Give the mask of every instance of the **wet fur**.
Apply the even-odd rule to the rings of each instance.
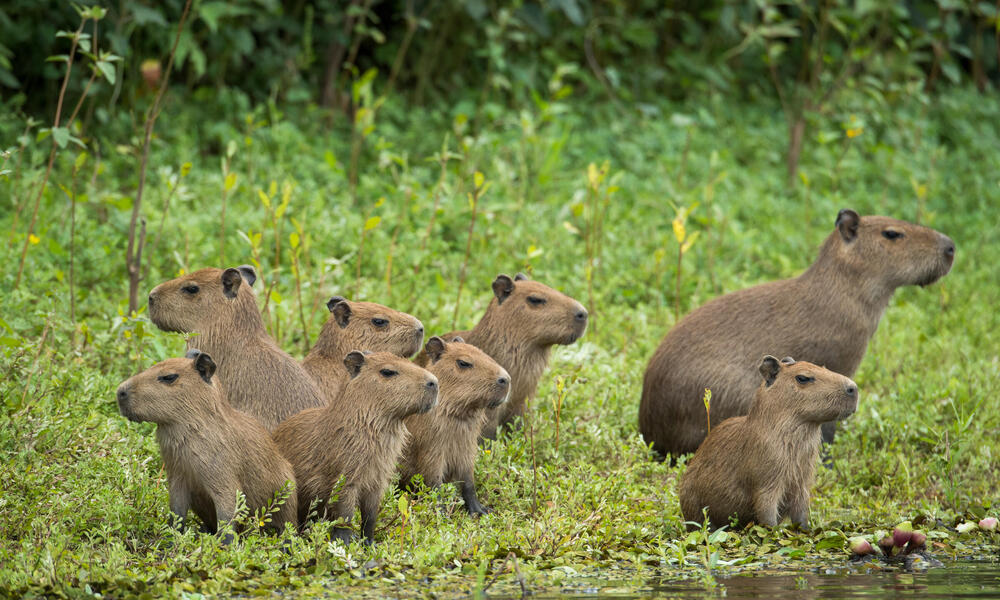
[[[678,492],[684,519],[699,525],[703,520],[702,508],[706,508],[712,529],[728,524],[735,514],[739,528],[751,521],[773,527],[787,516],[802,528],[808,528],[810,491],[813,485],[821,442],[822,423],[849,417],[856,410],[858,397],[856,384],[846,377],[804,361],[782,365],[772,384],[761,383],[751,402],[748,415],[731,418],[712,428],[711,432],[690,461],[680,481]],[[812,375],[816,381],[803,385],[794,380],[798,374]]]
[[[281,349],[266,332],[251,285],[244,281],[239,286],[234,299],[227,298],[223,292],[222,269],[207,268],[158,285],[150,294],[151,301],[149,310],[152,321],[163,330],[196,333],[188,342],[188,349],[198,349],[211,355],[218,365],[218,377],[232,407],[254,416],[270,431],[287,418],[307,408],[324,406],[326,402],[322,392],[301,365]],[[199,298],[192,298],[182,290],[193,282],[200,287]]]
[[[861,217],[854,239],[847,241],[839,227],[827,237],[814,264],[799,277],[750,287],[712,300],[680,320],[660,344],[646,368],[638,424],[646,442],[664,456],[694,452],[706,435],[706,417],[702,399],[705,387],[712,389],[711,420],[713,427],[734,416],[746,415],[759,380],[755,363],[763,354],[791,355],[849,376],[854,374],[896,288],[907,285],[928,284],[948,273],[953,259],[943,251],[954,242],[932,229],[885,217]],[[890,228],[904,232],[905,238],[893,241],[884,238],[881,232]],[[824,429],[825,441],[833,441],[833,424]]]

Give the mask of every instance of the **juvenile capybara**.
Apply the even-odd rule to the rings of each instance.
[[[269,434],[256,419],[231,407],[217,382],[215,363],[208,354],[193,350],[186,357],[165,360],[123,382],[117,389],[117,401],[121,415],[135,422],[149,421],[157,424],[156,436],[167,473],[170,508],[181,528],[189,508],[201,519],[207,531],[214,533],[234,516],[238,493],[244,494],[248,508],[254,513],[269,505],[287,481],[294,486],[294,473],[290,464],[281,454]],[[286,522],[297,525],[297,499],[293,489],[271,518],[268,526],[280,532]]]
[[[509,401],[489,414],[481,435],[493,439],[499,426],[506,425],[516,417],[523,416],[526,403],[534,395],[539,381],[547,365],[552,345],[571,345],[585,333],[589,314],[578,301],[541,283],[534,281],[519,273],[513,279],[504,274],[498,275],[492,284],[494,296],[478,324],[471,331],[456,331],[439,336],[449,342],[457,336],[481,349],[510,373],[512,387]],[[425,366],[429,358],[422,352],[415,360]]]
[[[678,493],[685,521],[701,524],[705,507],[712,529],[728,524],[734,514],[740,526],[753,522],[773,527],[786,516],[804,529],[808,528],[810,491],[812,487],[821,443],[821,427],[823,423],[844,419],[856,411],[859,391],[853,380],[808,362],[765,356],[758,368],[763,381],[754,395],[747,415],[731,418],[711,427],[711,431],[692,458],[680,482]]]
[[[326,405],[322,391],[299,363],[279,348],[266,331],[257,306],[252,286],[257,277],[252,266],[245,266],[225,269],[210,268],[202,269],[158,285],[150,292],[148,301],[150,318],[161,330],[198,334],[188,341],[188,348],[196,348],[213,356],[218,364],[218,377],[231,406],[256,417],[270,432],[285,419],[307,408]]]
[[[813,265],[798,277],[755,286],[716,298],[678,321],[651,358],[645,374],[638,424],[646,442],[664,456],[694,452],[707,433],[703,397],[705,388],[711,389],[711,423],[716,424],[730,417],[746,414],[758,380],[754,365],[762,354],[790,355],[820,365],[838,373],[853,377],[896,287],[930,284],[950,272],[956,247],[950,238],[929,228],[881,216],[860,217],[855,211],[844,209],[837,216],[835,229],[825,240]],[[824,441],[832,442],[835,429],[832,423],[824,427]]]
[[[495,409],[505,402],[510,392],[510,377],[506,370],[478,348],[458,340],[446,343],[439,337],[431,337],[424,348],[429,361],[427,369],[438,378],[440,389],[438,405],[427,413],[410,416],[406,421],[411,437],[404,450],[400,466],[400,487],[407,488],[415,474],[421,474],[425,484],[433,488],[447,482],[456,482],[462,494],[467,511],[473,515],[486,514],[490,510],[481,505],[477,495],[474,474],[475,461],[478,450],[477,442],[489,409]]]
[[[423,324],[412,316],[372,302],[353,302],[339,296],[333,296],[327,303],[330,315],[319,334],[315,344],[302,363],[306,371],[312,376],[326,396],[328,402],[334,402],[349,378],[343,363],[344,357],[353,350],[377,352],[389,352],[405,358],[411,357],[420,350],[424,332]]]
[[[305,410],[284,422],[273,432],[274,439],[282,453],[292,463],[298,484],[299,519],[304,524],[312,506],[319,518],[341,518],[350,522],[356,507],[360,508],[363,534],[367,542],[373,542],[375,525],[381,499],[393,473],[408,435],[404,420],[411,415],[428,411],[437,403],[439,382],[431,373],[407,360],[386,352],[364,353],[352,350],[343,360],[351,379],[344,385],[339,404]],[[352,532],[346,527],[336,527],[334,535],[347,543]],[[332,506],[327,506],[333,492],[338,498]]]

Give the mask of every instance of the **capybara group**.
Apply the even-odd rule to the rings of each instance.
[[[821,443],[821,427],[823,423],[844,419],[855,412],[858,404],[858,389],[854,382],[844,376],[807,362],[765,356],[759,364],[759,374],[764,379],[750,399],[748,415],[731,418],[715,425],[690,461],[679,485],[679,497],[685,521],[702,524],[704,508],[713,529],[729,524],[732,517],[739,526],[752,522],[773,527],[786,516],[803,528],[808,528],[810,491],[812,487]]]
[[[434,487],[446,482],[456,482],[462,494],[467,511],[474,515],[488,513],[488,509],[479,503],[474,476],[475,461],[478,449],[477,442],[488,411],[499,407],[506,401],[510,391],[510,377],[506,370],[478,348],[458,340],[446,343],[439,337],[433,337],[427,342],[425,350],[429,363],[426,368],[439,380],[440,392],[438,405],[431,411],[409,417],[405,423],[412,435],[405,448],[400,467],[401,476],[400,485],[406,488],[416,474],[420,474],[425,484]]]
[[[282,453],[292,463],[298,484],[299,521],[305,522],[312,508],[319,518],[352,520],[355,508],[360,508],[362,531],[367,542],[373,542],[376,519],[383,494],[389,483],[408,435],[404,422],[407,417],[432,409],[438,400],[438,381],[431,373],[407,360],[386,352],[364,353],[352,350],[343,360],[350,379],[341,391],[339,404],[306,410],[285,421],[274,432],[274,439]],[[338,525],[334,535],[345,541],[350,539],[351,529]],[[330,504],[331,494],[336,495],[336,501]]]
[[[791,355],[852,377],[895,290],[901,286],[930,284],[950,272],[956,248],[951,238],[929,228],[882,216],[860,216],[852,210],[840,210],[834,230],[825,240],[813,265],[799,277],[759,285],[719,297],[682,318],[667,335],[652,357],[645,373],[638,425],[645,441],[661,454],[676,455],[695,451],[708,431],[702,399],[705,388],[711,389],[711,424],[748,412],[758,380],[755,363],[764,354]],[[834,429],[832,423],[824,427],[824,439],[832,442]]]
[[[231,406],[255,417],[271,432],[280,422],[304,409],[326,405],[324,397],[318,386],[298,362],[281,350],[267,333],[251,287],[257,278],[253,267],[244,265],[238,268],[205,268],[160,284],[150,292],[148,300],[150,319],[162,330],[198,334],[188,342],[189,348],[196,348],[211,355],[218,365],[218,377]]]
[[[319,334],[315,344],[303,361],[302,365],[318,384],[329,402],[335,402],[342,388],[350,378],[343,364],[344,357],[353,350],[391,353],[404,358],[410,357],[420,350],[424,333],[423,323],[412,316],[372,302],[353,302],[339,296],[334,296],[327,303],[330,314]]]
[[[482,350],[510,373],[512,387],[509,401],[489,415],[482,432],[483,437],[494,439],[498,426],[505,425],[524,414],[526,402],[534,395],[539,381],[547,365],[552,345],[572,344],[585,333],[589,314],[579,302],[539,282],[533,281],[521,273],[512,278],[502,274],[497,276],[492,285],[494,296],[480,321],[472,330],[451,332],[441,336],[446,342],[458,337]],[[422,352],[416,359],[419,364],[427,365],[428,357]]]
[[[149,421],[157,424],[156,436],[168,478],[170,508],[182,528],[189,508],[193,510],[209,532],[214,533],[234,516],[238,493],[244,494],[248,508],[255,513],[275,501],[277,492],[290,483],[294,485],[293,468],[282,455],[268,433],[256,419],[232,408],[226,400],[215,377],[216,365],[208,354],[193,350],[184,358],[174,358],[163,361],[123,382],[117,390],[117,404],[122,415],[135,422]],[[270,518],[269,527],[279,531],[288,523],[297,524],[297,499],[293,490]]]

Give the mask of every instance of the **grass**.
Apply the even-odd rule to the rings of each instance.
[[[156,361],[183,353],[183,338],[155,330],[143,312],[129,316],[124,255],[136,176],[136,138],[110,126],[78,168],[76,151],[60,151],[29,246],[24,281],[15,289],[13,268],[26,237],[24,207],[43,174],[49,146],[27,140],[16,170],[0,181],[4,198],[0,214],[0,396],[0,591],[14,595],[179,597],[192,594],[296,592],[418,596],[518,589],[518,572],[532,589],[558,585],[578,572],[608,568],[637,584],[656,574],[705,579],[720,569],[844,562],[846,537],[922,517],[943,556],[997,549],[998,537],[952,534],[943,525],[997,511],[996,483],[1000,457],[1000,349],[996,340],[1000,272],[999,133],[981,124],[1000,120],[1000,106],[959,90],[926,105],[848,106],[868,126],[856,138],[843,135],[848,116],[821,123],[804,156],[799,187],[786,188],[782,151],[787,132],[774,106],[741,105],[714,96],[697,105],[650,105],[640,114],[568,99],[471,118],[455,109],[413,109],[386,103],[358,149],[345,127],[320,129],[321,117],[309,109],[246,108],[200,97],[166,106],[153,143],[143,214],[158,235],[141,289],[201,266],[218,266],[222,231],[227,266],[255,261],[262,275],[255,287],[270,330],[286,350],[300,357],[325,318],[324,303],[333,294],[380,302],[419,316],[431,333],[472,325],[486,307],[495,274],[523,271],[594,306],[592,329],[575,345],[557,349],[532,407],[536,474],[527,436],[517,432],[482,452],[477,465],[482,500],[497,510],[481,520],[467,517],[452,487],[410,498],[386,495],[373,548],[330,544],[325,524],[285,539],[249,534],[228,548],[213,537],[170,530],[165,477],[150,424],[133,425],[117,414],[113,393],[120,381]],[[635,426],[642,374],[650,354],[674,321],[675,300],[682,314],[719,294],[803,271],[843,207],[920,221],[952,236],[958,248],[953,272],[935,286],[898,291],[855,378],[862,391],[859,412],[844,425],[832,449],[834,468],[821,470],[812,500],[813,532],[755,528],[739,533],[685,532],[677,501],[676,478],[684,469],[653,461]],[[70,183],[75,181],[75,322],[70,316],[69,256]],[[684,254],[678,278],[678,239],[670,222],[684,208],[686,235],[701,233]],[[11,115],[0,116],[0,139],[13,139],[25,126]],[[672,113],[696,115],[694,126],[674,127]],[[225,230],[216,199],[225,188]],[[609,162],[596,188],[592,172]],[[357,160],[356,191],[347,167]]]

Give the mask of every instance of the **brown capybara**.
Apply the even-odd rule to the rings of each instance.
[[[231,407],[217,382],[215,363],[208,354],[193,350],[186,357],[165,360],[123,382],[117,389],[117,401],[121,415],[135,422],[149,421],[157,424],[156,435],[168,477],[170,508],[182,528],[189,507],[201,519],[207,532],[216,533],[219,527],[233,518],[239,492],[244,494],[248,508],[254,513],[272,504],[277,492],[287,484],[294,486],[294,474],[291,465],[281,454],[269,434],[256,419]],[[297,498],[293,489],[290,494],[270,517],[269,527],[280,532],[286,523],[297,524]]]
[[[340,404],[306,410],[285,421],[272,434],[282,454],[291,462],[296,474],[300,523],[304,523],[313,506],[319,518],[341,518],[350,522],[356,507],[360,508],[363,534],[368,543],[372,543],[379,506],[409,434],[403,422],[408,416],[431,410],[438,400],[438,381],[430,372],[405,359],[386,352],[364,353],[352,350],[343,360],[350,377],[339,398]],[[346,527],[336,527],[335,536],[347,543],[352,532]],[[335,505],[327,506],[332,493],[337,495]]]
[[[414,475],[420,474],[425,484],[433,488],[447,482],[456,482],[462,494],[467,511],[473,515],[487,514],[489,509],[481,505],[477,495],[474,476],[475,461],[478,450],[477,442],[489,409],[495,409],[505,402],[510,392],[510,377],[506,370],[479,349],[458,339],[447,344],[439,337],[432,337],[424,348],[429,361],[427,369],[438,378],[440,389],[439,402],[432,411],[407,417],[406,425],[411,434],[400,464],[400,487],[408,488]]]
[[[543,284],[532,280],[519,273],[512,280],[508,275],[499,274],[492,284],[494,296],[479,323],[471,331],[456,331],[439,336],[448,342],[458,337],[482,350],[510,373],[512,388],[509,401],[489,414],[481,435],[486,438],[495,438],[497,428],[524,414],[526,402],[534,395],[539,380],[547,365],[552,345],[571,345],[585,333],[589,314],[578,301]],[[429,358],[423,352],[415,359],[418,364],[426,365]]]
[[[370,302],[351,302],[340,296],[334,296],[327,303],[330,314],[319,335],[315,344],[301,364],[319,385],[328,402],[334,402],[349,378],[343,363],[344,357],[353,350],[377,352],[389,352],[405,358],[411,357],[420,350],[424,333],[423,324],[413,316]]]
[[[252,266],[245,265],[238,268],[219,269],[213,268],[202,269],[158,285],[149,293],[149,314],[153,322],[162,330],[198,334],[188,341],[188,348],[196,348],[213,356],[218,363],[218,377],[231,406],[257,418],[270,432],[285,419],[307,408],[325,405],[325,398],[317,385],[299,363],[279,348],[266,331],[257,306],[252,286],[257,277]]]
[[[681,478],[678,491],[682,512],[686,521],[698,524],[703,522],[703,509],[706,509],[712,529],[727,525],[735,514],[739,527],[751,522],[773,527],[786,516],[803,529],[808,528],[810,495],[821,444],[821,427],[824,423],[845,419],[856,411],[859,391],[853,380],[808,362],[764,356],[758,370],[764,381],[751,399],[748,415],[730,418],[712,427],[711,431],[692,458]]]
[[[766,354],[791,355],[848,376],[854,374],[896,288],[908,285],[928,285],[950,272],[956,247],[950,238],[926,227],[880,216],[861,217],[853,210],[840,210],[834,232],[828,236],[811,268],[795,278],[762,284],[716,298],[680,320],[662,341],[646,369],[639,413],[639,428],[646,442],[664,456],[694,452],[707,433],[703,397],[705,388],[711,389],[711,423],[747,413],[758,376],[753,366],[758,357]],[[833,441],[835,425],[824,426],[824,441]]]

